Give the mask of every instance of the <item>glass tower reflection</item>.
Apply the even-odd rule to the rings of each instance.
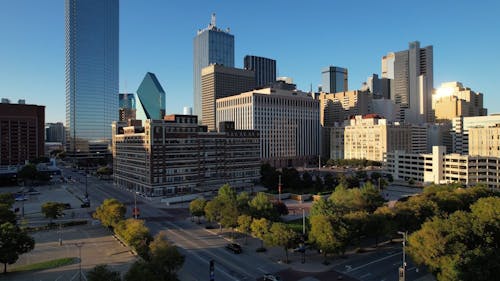
[[[193,104],[194,110],[193,114],[198,116],[198,120],[200,124],[203,117],[201,115],[202,100],[201,91],[201,69],[211,64],[221,64],[228,67],[234,67],[234,36],[229,33],[229,29],[223,30],[216,27],[215,14],[212,14],[212,18],[211,22],[207,28],[198,31],[197,35],[194,39],[193,70],[193,83],[194,99]]]
[[[66,119],[68,147],[68,153],[87,153],[106,152],[111,140],[111,122],[118,120],[118,113],[119,49],[119,0],[87,0],[83,1],[75,0],[65,0],[65,7],[66,63],[65,67],[66,83]]]

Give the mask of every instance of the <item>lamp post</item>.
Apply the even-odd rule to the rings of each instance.
[[[133,214],[134,212],[134,217],[135,219],[139,218],[137,216],[137,191],[135,191],[134,194],[134,207]]]
[[[84,243],[85,242],[78,242],[74,244],[77,248],[78,246],[79,254],[79,281],[83,280],[82,279],[82,270],[81,265],[82,261],[81,256],[81,248],[83,247]]]
[[[405,248],[407,237],[407,232],[398,231],[398,235],[399,234],[403,236],[402,246],[403,244],[403,250],[402,255],[403,253],[402,260],[402,265],[399,269],[399,281],[405,281],[406,265],[405,252]]]

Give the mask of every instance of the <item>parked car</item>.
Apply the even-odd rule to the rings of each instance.
[[[235,243],[231,243],[226,245],[226,249],[231,250],[233,253],[238,254],[242,253],[242,249],[240,245]]]
[[[263,276],[263,280],[266,281],[280,281],[281,279],[280,277],[272,274],[266,274]]]
[[[86,201],[88,202],[85,202],[81,204],[81,208],[89,208],[90,206],[90,202]]]

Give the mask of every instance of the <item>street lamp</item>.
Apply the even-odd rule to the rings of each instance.
[[[407,237],[407,232],[398,231],[397,233],[403,236],[403,240],[402,243],[403,247],[402,265],[399,269],[399,281],[405,281],[406,264],[405,253],[405,249]]]
[[[83,280],[82,279],[82,270],[81,265],[82,261],[81,256],[81,249],[84,244],[84,242],[78,242],[73,244],[77,247],[78,247],[79,253],[79,281]]]

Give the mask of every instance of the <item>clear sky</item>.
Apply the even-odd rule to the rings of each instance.
[[[500,112],[500,0],[431,0],[413,1],[395,0],[365,1],[356,0],[346,1],[331,0],[285,1],[278,0],[250,1],[228,0],[221,1],[139,0],[120,0],[120,91],[135,92],[146,72],[154,72],[167,93],[166,103],[167,113],[182,113],[183,106],[192,106],[192,67],[193,39],[197,30],[207,26],[212,12],[217,13],[217,26],[224,28],[229,27],[235,36],[235,67],[242,67],[244,55],[250,54],[277,59],[278,75],[292,77],[300,89],[309,90],[311,83],[314,90],[321,81],[321,68],[330,65],[347,67],[349,71],[349,89],[358,89],[370,73],[381,73],[381,57],[389,52],[408,49],[408,42],[418,40],[422,46],[434,45],[434,87],[445,81],[462,81],[464,85],[484,94],[485,105],[491,113]],[[46,105],[46,122],[65,121],[65,81],[64,0],[0,0],[0,96],[16,101],[21,98],[35,104]]]

